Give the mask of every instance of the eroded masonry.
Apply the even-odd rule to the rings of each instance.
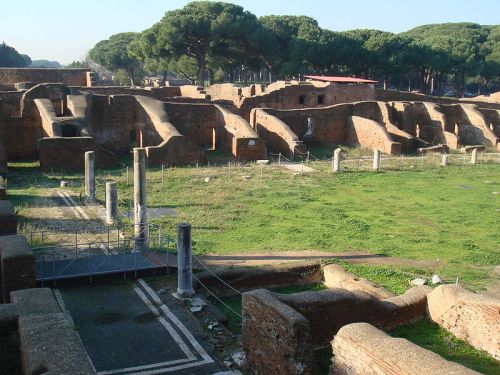
[[[139,88],[92,86],[94,82],[90,71],[79,69],[0,69],[0,102],[0,163],[5,170],[6,161],[22,158],[38,158],[43,170],[81,169],[84,151],[95,151],[98,166],[114,166],[120,155],[129,153],[133,146],[146,147],[149,164],[174,165],[201,163],[206,160],[206,151],[215,149],[232,154],[235,159],[245,161],[265,158],[267,151],[291,156],[307,151],[308,147],[319,145],[345,145],[376,149],[389,154],[411,153],[439,146],[441,150],[456,149],[466,145],[476,145],[498,150],[500,133],[499,106],[492,104],[488,109],[473,103],[451,102],[444,104],[416,100],[410,93],[407,101],[403,92],[398,100],[376,100],[387,95],[374,90],[374,81],[334,77],[309,77],[307,81],[277,82],[267,86],[257,84],[242,88],[229,84],[213,85],[204,90],[195,86]]]

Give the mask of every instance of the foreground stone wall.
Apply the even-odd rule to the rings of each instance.
[[[248,369],[256,374],[311,374],[311,365],[312,347],[325,345],[345,325],[355,322],[367,322],[383,329],[391,329],[399,325],[422,319],[426,314],[426,295],[432,289],[424,286],[412,288],[403,295],[381,300],[362,292],[333,289],[314,292],[305,292],[287,295],[273,293],[262,289],[245,293],[242,300],[243,324],[243,346],[247,359]],[[263,318],[267,316],[274,317],[271,319]],[[269,372],[272,368],[275,372]]]
[[[93,370],[82,344],[76,332],[70,316],[62,312],[51,290],[47,288],[43,289],[27,289],[11,293],[11,303],[0,305],[0,339],[2,343],[2,350],[0,350],[0,374],[4,375],[21,374],[27,375],[38,374],[85,375],[94,374]]]
[[[306,318],[295,310],[275,299],[272,294],[265,290],[257,290],[243,294],[243,340],[242,344],[246,357],[246,364],[248,373],[253,374],[285,375],[296,374],[311,374],[312,366],[312,344],[309,323]]]
[[[458,337],[467,341],[473,346],[478,349],[484,350],[498,360],[500,360],[500,301],[495,299],[473,293],[455,285],[443,285],[438,287],[428,295],[428,311],[431,319]]]
[[[479,373],[458,364],[446,360],[440,356],[428,350],[422,348],[404,339],[392,337],[367,323],[353,323],[341,328],[332,342],[333,356],[333,364],[330,369],[330,375],[352,375],[356,374],[391,375],[418,375],[437,374],[470,375]]]
[[[1,300],[5,303],[9,302],[10,294],[13,291],[35,287],[36,282],[35,267],[35,260],[30,247],[25,237],[21,235],[10,235],[0,237],[0,276]]]
[[[51,68],[0,68],[0,83],[11,84],[22,82],[31,82],[35,84],[44,83],[62,83],[69,86],[91,86],[90,76],[86,73],[92,71],[89,69],[75,69],[59,68],[55,69]]]

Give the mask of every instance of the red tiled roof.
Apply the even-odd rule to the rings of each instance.
[[[378,82],[374,80],[362,79],[353,77],[331,76],[322,76],[308,75],[304,75],[304,78],[321,81],[328,82],[349,83],[375,83]]]

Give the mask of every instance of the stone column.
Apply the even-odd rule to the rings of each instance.
[[[145,172],[146,166],[145,162],[146,156],[144,148],[133,148],[134,160],[134,223],[136,246],[136,250],[146,250],[148,247],[148,224],[146,198],[146,174]]]
[[[373,168],[375,171],[379,171],[380,169],[381,158],[381,154],[380,150],[374,150],[373,164]]]
[[[341,153],[341,148],[338,148],[334,150],[333,159],[333,172],[336,173],[340,172]]]
[[[94,202],[95,200],[95,151],[86,151],[85,154],[85,194],[87,202]]]
[[[116,181],[107,181],[106,184],[106,222],[109,224],[113,224],[117,222],[118,217],[117,213],[118,209],[118,202],[116,185]]]
[[[447,166],[448,160],[448,154],[443,154],[442,157],[441,166],[443,167]]]
[[[470,163],[472,164],[476,164],[477,162],[477,148],[473,148],[475,149],[472,149],[471,155],[471,159]]]
[[[178,285],[177,292],[180,296],[187,297],[192,296],[194,293],[192,278],[192,252],[191,229],[191,225],[187,223],[182,223],[178,225],[178,266]]]

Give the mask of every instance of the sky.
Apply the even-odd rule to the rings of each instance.
[[[167,11],[182,7],[190,1],[180,0],[2,0],[0,7],[0,40],[35,59],[54,60],[64,64],[83,59],[91,48],[99,41],[119,32],[132,31],[139,32],[159,21]],[[337,31],[361,28],[371,28],[398,33],[423,24],[466,21],[489,25],[500,24],[500,0],[327,0],[236,0],[228,2],[240,5],[257,16],[276,14],[285,15],[305,15],[315,18],[321,27]]]

